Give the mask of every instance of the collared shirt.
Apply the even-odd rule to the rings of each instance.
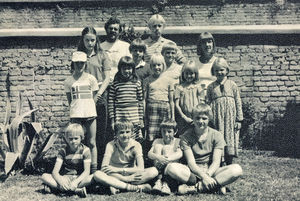
[[[111,62],[107,53],[103,52],[104,53],[99,52],[101,53],[95,54],[95,53],[87,57],[87,65],[85,71],[86,72],[94,76],[97,80],[99,85],[103,82],[105,78],[104,73],[106,71],[110,71],[111,69]]]
[[[180,145],[182,150],[184,151],[190,149],[192,150],[195,160],[196,164],[208,164],[212,162],[213,153],[214,149],[219,149],[223,150],[225,145],[226,145],[224,138],[222,134],[216,130],[209,127],[207,132],[205,136],[198,137],[195,132],[195,127],[191,127],[193,128],[188,129],[184,134],[179,137],[181,138]]]
[[[110,160],[109,165],[116,167],[126,168],[127,167],[134,167],[135,165],[136,159],[143,156],[142,152],[142,148],[140,144],[136,141],[134,139],[130,139],[128,145],[125,149],[122,148],[117,139],[110,142],[106,145],[106,149],[105,151],[104,158],[111,156]]]
[[[78,175],[82,173],[84,169],[84,163],[91,163],[91,156],[90,149],[86,146],[82,144],[80,144],[77,150],[73,154],[70,150],[68,146],[67,147],[60,150],[59,152],[56,160],[58,161],[62,161],[62,166],[61,171],[60,171],[63,176],[64,174],[71,175]]]
[[[108,54],[112,64],[111,69],[110,76],[112,81],[114,78],[114,77],[118,70],[118,68],[117,68],[120,58],[124,56],[131,56],[129,49],[130,44],[124,41],[118,40],[118,38],[115,42],[111,43],[106,41],[100,44],[100,47]]]
[[[150,59],[153,54],[157,53],[161,54],[162,49],[163,45],[169,42],[174,42],[165,38],[161,37],[156,41],[152,40],[150,36],[149,38],[145,39],[144,41],[146,45],[146,52],[144,56],[144,59],[146,63],[149,63]],[[183,63],[184,63],[185,59],[180,49],[178,48],[175,60],[176,60],[176,62],[180,64]]]

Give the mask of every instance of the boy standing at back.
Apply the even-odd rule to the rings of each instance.
[[[69,192],[77,194],[82,197],[86,197],[86,190],[85,186],[89,185],[92,179],[92,175],[90,175],[91,155],[90,149],[88,147],[81,143],[84,137],[84,130],[80,124],[75,123],[70,125],[66,128],[65,135],[65,139],[67,143],[67,146],[59,151],[54,168],[52,174],[44,173],[41,178],[43,182],[44,186],[46,192],[52,192],[55,190],[62,192]]]

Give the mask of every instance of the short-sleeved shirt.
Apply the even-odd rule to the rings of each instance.
[[[97,116],[95,103],[93,99],[93,92],[98,90],[99,89],[96,78],[93,75],[83,72],[82,76],[77,80],[75,80],[73,76],[71,76],[66,79],[64,84],[66,93],[71,93],[70,115],[71,118],[84,118],[95,117]]]
[[[197,164],[209,164],[212,162],[212,158],[214,149],[219,149],[223,150],[226,144],[224,140],[224,138],[222,134],[216,130],[209,127],[208,126],[208,130],[207,135],[199,138],[195,133],[195,127],[191,127],[191,128],[187,130],[184,134],[179,137],[181,138],[180,145],[182,150],[184,151],[190,149],[192,150],[195,160]]]
[[[84,163],[91,163],[91,156],[90,149],[86,146],[82,144],[81,143],[75,153],[72,153],[69,148],[67,145],[67,147],[60,150],[59,152],[56,160],[58,161],[62,161],[62,167],[60,173],[63,175],[80,175],[84,170]]]
[[[114,41],[116,42],[111,43],[106,41],[100,44],[100,47],[108,54],[110,59],[111,59],[111,73],[110,71],[111,82],[114,78],[114,77],[118,70],[118,68],[117,68],[120,58],[124,56],[131,56],[129,49],[130,44],[124,41],[118,40]]]
[[[94,54],[92,55],[87,58],[87,64],[85,72],[86,72],[92,75],[97,79],[99,85],[100,84],[104,81],[105,78],[104,75],[104,71],[110,71],[111,69],[111,62],[108,55],[107,54],[103,52],[104,53],[100,53]]]
[[[179,84],[179,81],[181,74],[182,69],[182,65],[178,65],[177,63],[173,62],[162,74],[162,76],[166,76],[172,79],[173,80],[173,84]]]
[[[144,81],[144,90],[148,90],[148,98],[149,100],[160,101],[169,101],[169,90],[174,91],[173,79],[170,78],[166,76],[160,75],[157,79],[152,76],[147,77]]]
[[[136,141],[134,139],[130,139],[128,145],[124,150],[121,146],[118,141],[119,140],[114,140],[108,143],[106,146],[104,157],[111,155],[109,165],[116,167],[124,168],[129,167],[134,167],[135,165],[136,159],[143,156],[142,152],[142,148],[140,144]]]
[[[163,45],[164,45],[170,42],[174,42],[165,38],[161,37],[156,41],[153,41],[150,36],[149,38],[145,39],[144,41],[146,45],[146,52],[144,56],[145,62],[149,63],[150,59],[153,54],[157,53],[161,54],[162,49]],[[180,49],[178,49],[177,52],[175,59],[177,63],[183,63],[185,59]]]

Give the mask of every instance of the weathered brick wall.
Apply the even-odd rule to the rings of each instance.
[[[1,28],[47,28],[54,27],[58,28],[71,27],[82,27],[88,25],[92,25],[96,27],[102,27],[107,19],[112,15],[118,16],[127,24],[132,24],[135,26],[146,26],[146,22],[153,13],[151,7],[152,3],[150,1],[140,2],[134,2],[136,1],[119,3],[106,1],[96,2],[85,3],[81,2],[61,3],[10,3],[2,4],[0,8],[0,24]],[[243,3],[236,3],[237,1],[223,5],[217,4],[221,1],[207,1],[209,0],[200,1],[196,0],[184,1],[184,4],[180,1],[169,0],[169,3],[161,13],[166,19],[168,25],[184,26],[201,25],[242,25],[249,24],[253,25],[276,24],[300,24],[300,19],[298,14],[300,3],[298,2],[287,1],[285,5],[280,9],[274,2],[274,0],[267,0],[260,4],[259,1],[247,0],[239,1]]]
[[[300,46],[299,35],[295,34],[287,35],[253,35],[215,35],[217,46],[217,55],[225,57],[229,62],[231,67],[230,78],[236,81],[241,89],[243,101],[255,103],[255,110],[266,114],[265,123],[272,122],[285,116],[288,104],[299,104],[300,73],[299,54]],[[67,124],[69,111],[66,97],[64,92],[63,81],[69,75],[70,55],[76,48],[79,37],[16,37],[14,38],[0,38],[0,124],[4,121],[6,98],[6,77],[9,72],[11,85],[12,105],[14,111],[17,92],[20,91],[30,99],[35,107],[40,109],[36,112],[37,120],[42,123],[44,130],[44,135],[57,132]],[[111,7],[92,4],[82,5],[78,11],[78,5],[62,4],[63,13],[56,12],[57,8],[52,4],[5,4],[0,7],[0,24],[2,28],[72,27],[82,27],[87,24],[91,24],[97,27],[101,27],[111,14],[115,14],[127,23],[133,23],[137,26],[145,26],[147,20],[151,14],[150,5],[136,5],[130,8],[118,4]],[[254,3],[242,4],[226,4],[217,12],[209,12],[217,8],[216,5],[189,3],[182,5],[167,6],[161,14],[165,17],[169,25],[213,25],[246,24],[274,24],[299,23],[299,17],[297,13],[300,7],[300,3],[287,3],[283,9],[272,13],[271,8],[277,8],[270,2],[263,4]],[[198,36],[192,35],[169,35],[165,37],[175,40],[186,56],[197,60],[195,44]],[[24,111],[28,111],[28,104],[25,98],[24,103]]]

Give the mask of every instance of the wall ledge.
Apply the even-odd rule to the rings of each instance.
[[[198,34],[206,31],[210,32],[214,34],[300,34],[300,24],[286,24],[284,25],[245,25],[223,26],[170,26],[165,28],[164,34],[174,35],[172,34]],[[0,37],[63,37],[80,36],[83,28],[35,28],[31,29],[0,29]],[[95,29],[99,35],[105,35],[105,29],[97,27]],[[135,30],[139,32],[143,32],[147,27],[135,27]]]

